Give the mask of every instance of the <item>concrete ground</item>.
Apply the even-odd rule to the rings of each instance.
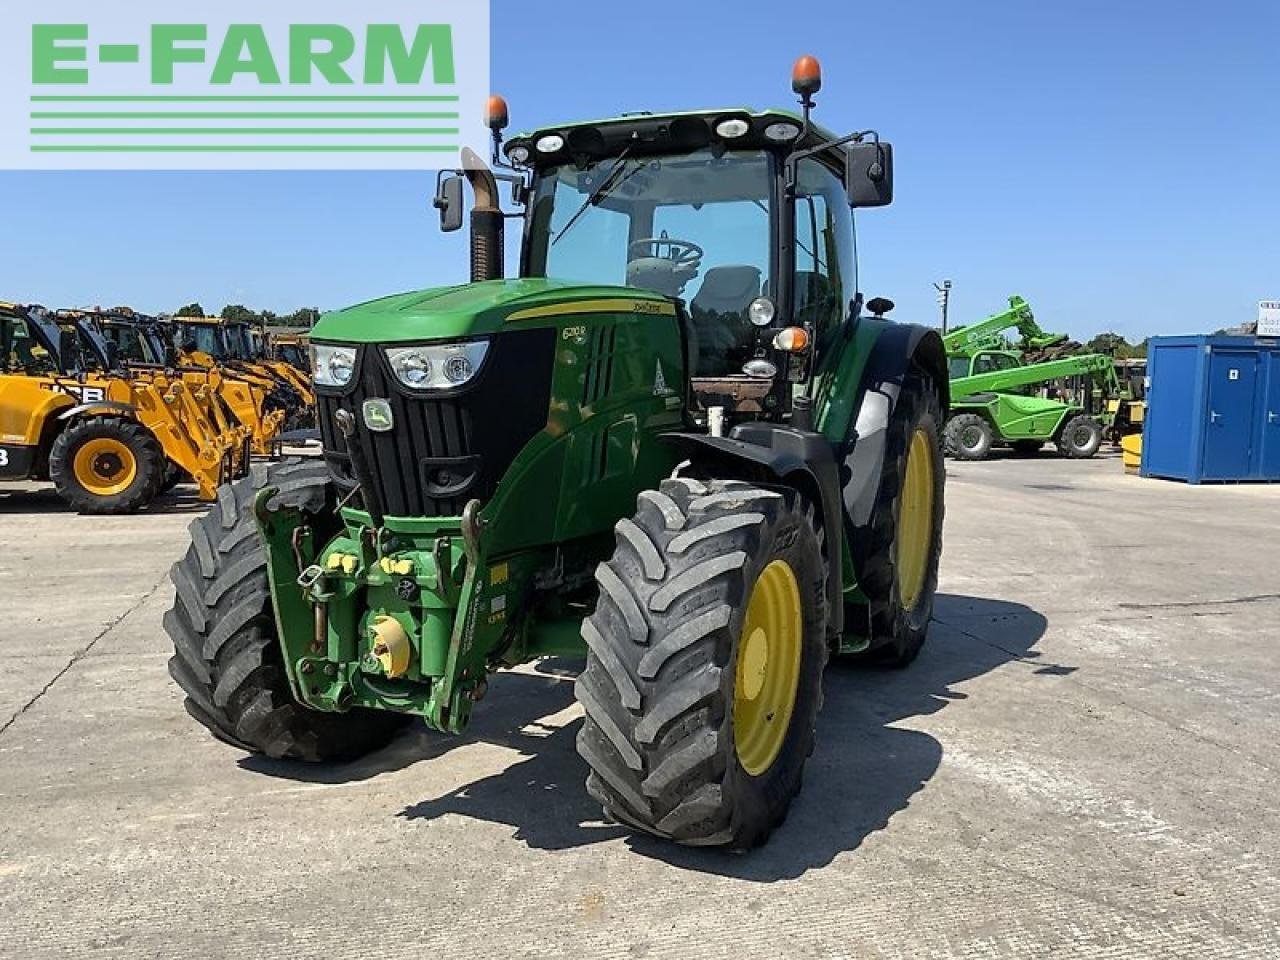
[[[1071,464],[1050,458],[951,465],[942,592],[930,641],[917,665],[901,673],[833,666],[806,788],[769,846],[751,856],[692,851],[634,838],[602,822],[585,793],[572,739],[580,722],[565,664],[549,663],[498,679],[465,739],[411,731],[383,752],[353,766],[314,770],[249,758],[209,737],[187,717],[164,668],[169,649],[159,621],[172,596],[166,573],[199,506],[177,497],[140,518],[92,519],[67,514],[51,494],[7,486],[0,495],[0,957],[198,957],[903,957],[1275,957],[1280,955],[1280,700],[1280,488],[1199,488],[1124,477],[1116,459]]]

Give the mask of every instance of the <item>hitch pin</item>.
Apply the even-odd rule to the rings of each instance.
[[[324,575],[324,570],[318,565],[312,564],[303,571],[296,580],[297,585],[306,590],[310,590]]]

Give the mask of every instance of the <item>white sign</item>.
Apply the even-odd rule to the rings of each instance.
[[[445,169],[458,167],[464,145],[488,157],[488,133],[483,123],[490,68],[489,0],[215,0],[44,0],[0,5],[0,169]]]
[[[1280,301],[1272,300],[1270,301],[1260,301],[1259,306],[1259,314],[1257,332],[1258,337],[1280,337]]]

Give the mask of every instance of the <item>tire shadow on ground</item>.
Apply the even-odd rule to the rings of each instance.
[[[818,724],[817,746],[805,772],[805,788],[792,806],[789,817],[764,848],[745,854],[681,847],[602,822],[600,809],[584,790],[586,771],[573,743],[582,718],[560,725],[545,725],[529,717],[553,718],[574,704],[570,673],[554,662],[539,664],[543,675],[509,674],[498,677],[464,737],[446,738],[425,732],[406,735],[375,757],[330,772],[340,778],[358,779],[378,771],[430,759],[470,742],[498,743],[523,755],[503,771],[400,811],[403,818],[429,820],[453,814],[511,826],[515,837],[536,849],[559,850],[623,838],[635,852],[690,870],[764,882],[797,877],[859,847],[868,836],[884,828],[932,778],[941,762],[945,746],[930,734],[894,726],[907,718],[933,715],[968,695],[951,688],[1014,661],[1036,665],[1033,675],[1053,676],[1073,672],[1073,666],[1041,665],[1035,646],[1046,630],[1046,618],[1022,604],[963,596],[939,595],[931,637],[918,661],[904,671],[833,662],[825,678],[826,701]],[[245,760],[258,769],[267,761]]]

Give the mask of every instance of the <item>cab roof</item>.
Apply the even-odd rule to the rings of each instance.
[[[646,112],[625,114],[611,118],[551,125],[513,137],[505,146],[507,157],[516,146],[528,149],[527,164],[536,168],[561,165],[570,162],[598,160],[617,155],[629,148],[633,155],[683,153],[718,145],[731,149],[752,149],[811,148],[838,138],[831,131],[813,124],[800,142],[767,138],[765,131],[776,125],[786,124],[803,129],[803,118],[791,110],[773,109],[762,111],[739,107],[655,114]],[[723,137],[717,130],[728,120],[742,120],[747,126],[746,132],[736,137]],[[563,145],[555,150],[538,150],[538,144],[550,137],[560,137]],[[846,154],[842,146],[831,149],[828,161],[842,163]]]

